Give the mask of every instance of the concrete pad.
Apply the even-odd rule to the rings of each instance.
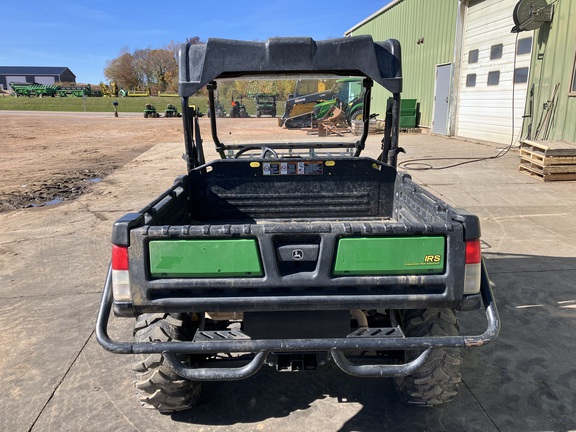
[[[396,402],[390,379],[373,380],[352,378],[331,367],[309,374],[277,374],[267,368],[248,380],[231,383],[206,383],[199,407],[169,416],[141,408],[134,394],[130,357],[105,352],[92,337],[95,317],[109,259],[111,225],[116,218],[127,212],[138,210],[172,184],[173,179],[185,169],[181,144],[161,143],[94,187],[93,192],[74,202],[47,208],[29,209],[0,215],[0,311],[0,342],[7,352],[1,361],[0,430],[19,431],[126,431],[141,430],[208,431],[377,430],[566,431],[576,429],[576,348],[572,342],[576,333],[576,235],[573,222],[576,206],[576,182],[543,183],[517,172],[518,156],[514,151],[503,157],[441,170],[409,170],[415,179],[451,204],[467,208],[481,217],[484,252],[502,319],[502,333],[494,344],[464,351],[463,383],[455,402],[434,410],[407,406]],[[399,157],[399,162],[415,158],[461,157],[491,157],[499,151],[496,146],[423,135],[403,135],[400,142],[409,155]],[[483,331],[484,319],[482,312],[459,313],[463,331]],[[117,338],[131,338],[131,321],[114,318],[111,334]],[[371,137],[367,154],[377,155],[380,137]],[[447,161],[434,160],[418,162],[442,167]]]
[[[47,293],[33,297],[2,298],[0,309],[1,346],[5,349],[0,359],[0,387],[2,391],[0,409],[0,431],[27,431],[35,424],[46,403],[50,401],[93,332],[94,305],[99,294],[85,294],[62,296]]]

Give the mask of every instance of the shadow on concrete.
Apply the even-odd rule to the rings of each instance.
[[[453,419],[446,424],[443,420],[445,408],[439,408],[430,410],[403,404],[395,396],[391,379],[361,379],[348,376],[333,366],[311,373],[277,373],[269,369],[262,370],[255,376],[243,382],[229,383],[210,383],[204,386],[201,401],[194,409],[172,415],[172,420],[201,425],[221,425],[256,424],[272,418],[287,418],[282,425],[293,424],[295,431],[304,420],[309,430],[370,431],[381,430],[383,424],[391,425],[385,430],[403,430],[408,425],[415,430],[454,428],[462,429],[465,425],[457,419]],[[338,429],[331,428],[338,421]],[[459,402],[461,410],[466,408]],[[483,426],[480,430],[491,430]],[[290,430],[284,426],[283,430]]]
[[[489,274],[494,284],[494,292],[501,319],[501,333],[495,342],[479,350],[466,350],[463,380],[500,430],[525,431],[549,430],[554,431],[570,431],[576,429],[576,346],[573,342],[576,331],[576,257],[545,256],[522,254],[497,253],[484,250]],[[473,332],[483,325],[482,316],[475,314],[461,314],[461,329],[465,332]]]
[[[294,422],[294,428],[305,417],[309,423],[318,421],[318,430],[322,429],[322,422],[342,417],[340,431],[375,431],[386,425],[386,430],[545,430],[566,431],[576,429],[576,374],[573,360],[576,356],[575,344],[566,344],[576,333],[576,258],[571,258],[495,253],[485,253],[502,321],[502,331],[496,342],[485,347],[464,350],[463,382],[456,400],[446,406],[431,409],[405,405],[397,400],[391,379],[361,379],[348,376],[333,366],[312,373],[286,374],[264,369],[248,380],[230,383],[206,383],[200,404],[192,410],[174,414],[173,421],[205,425],[228,425],[258,423],[268,419],[288,417],[287,424]],[[482,311],[460,314],[463,333],[483,332],[485,319]],[[323,405],[330,409],[314,409]],[[333,406],[335,399],[339,407]]]

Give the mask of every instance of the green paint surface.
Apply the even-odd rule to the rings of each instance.
[[[445,246],[445,237],[363,237],[361,238],[343,238],[339,240],[333,272],[335,276],[354,275],[406,275],[441,274],[444,270]]]
[[[263,275],[257,243],[255,239],[226,239],[224,240],[158,240],[149,242],[150,272],[153,277],[258,277]]]

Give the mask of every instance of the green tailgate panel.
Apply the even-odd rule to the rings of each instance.
[[[255,239],[227,239],[223,240],[158,240],[149,242],[150,270],[153,277],[258,277],[263,275],[258,246]]]
[[[341,238],[338,244],[336,259],[334,266],[333,274],[337,276],[348,275],[406,275],[439,274],[444,273],[445,243],[445,237],[424,237],[383,237]]]

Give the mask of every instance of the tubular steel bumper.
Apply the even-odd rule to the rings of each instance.
[[[110,338],[107,330],[113,302],[111,276],[111,269],[108,273],[97,318],[96,329],[96,338],[103,348],[116,354],[131,354],[162,353],[173,369],[182,377],[199,381],[234,380],[246,378],[257,372],[265,362],[268,353],[329,352],[336,365],[345,372],[351,375],[365,377],[377,377],[409,375],[422,366],[433,348],[456,348],[479,347],[487,344],[496,338],[500,329],[500,320],[485,266],[482,262],[481,294],[487,319],[487,330],[479,335],[465,336],[419,337],[400,337],[394,334],[388,337],[360,338],[355,337],[316,339],[277,339],[255,340],[247,338],[229,340],[180,342],[131,342],[115,341]],[[178,361],[175,354],[255,353],[253,360],[245,366],[237,368],[189,368]],[[350,350],[376,351],[391,350],[423,350],[422,354],[410,363],[399,365],[360,365],[349,362],[343,352]]]

